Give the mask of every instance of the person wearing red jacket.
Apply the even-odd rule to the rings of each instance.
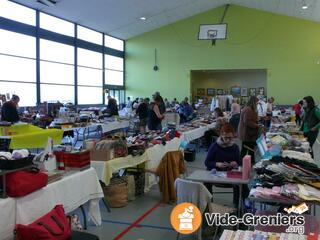
[[[301,118],[302,108],[303,102],[301,99],[299,102],[294,105],[293,104],[293,109],[295,112],[295,118],[296,124],[300,126],[301,124]]]

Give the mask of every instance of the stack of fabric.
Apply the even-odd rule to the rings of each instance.
[[[257,163],[254,167],[256,173],[254,187],[251,189],[250,196],[253,197],[265,199],[283,199],[281,200],[289,199],[299,201],[305,200],[310,201],[320,201],[320,169],[308,153],[303,153],[292,151],[283,151],[281,156],[275,156],[269,161],[264,161]]]

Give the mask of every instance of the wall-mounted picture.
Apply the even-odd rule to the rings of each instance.
[[[241,96],[243,97],[247,97],[248,95],[248,88],[241,88]]]
[[[245,96],[246,97],[241,97],[241,105],[246,105],[249,99],[249,97]]]
[[[249,96],[256,96],[256,88],[250,88],[249,91]]]
[[[258,90],[258,95],[265,95],[265,91],[264,87],[259,87]]]
[[[215,89],[211,88],[207,88],[207,95],[210,96],[214,96],[215,94]]]
[[[230,89],[225,89],[224,92],[225,95],[230,95]]]
[[[205,89],[203,88],[197,88],[197,95],[200,96],[205,95]]]
[[[224,94],[224,90],[222,89],[217,89],[217,95],[223,95]]]
[[[241,93],[241,87],[239,86],[232,86],[231,89],[231,94],[234,95],[240,95]]]

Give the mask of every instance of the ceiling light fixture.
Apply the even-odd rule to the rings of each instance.
[[[140,20],[145,21],[148,19],[145,17],[140,17]]]
[[[308,9],[308,6],[305,0],[303,0],[302,3],[302,9],[304,10]]]

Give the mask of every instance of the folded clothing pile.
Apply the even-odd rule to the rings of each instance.
[[[285,184],[284,186],[278,187],[267,188],[261,187],[252,188],[250,192],[249,196],[258,198],[263,199],[270,199],[289,200],[293,200],[298,202],[303,200],[308,201],[316,201],[320,202],[320,190],[305,184]]]
[[[20,150],[14,150],[12,153],[8,152],[0,152],[0,157],[4,158],[8,160],[14,160],[28,157],[30,153],[29,152],[27,149],[22,149]]]
[[[256,182],[250,194],[252,196],[259,198],[268,198],[266,199],[274,198],[281,199],[286,198],[296,200],[302,199],[305,200],[320,201],[320,169],[309,156],[309,154],[290,151],[284,151],[282,156],[275,156],[269,161],[263,161],[253,166],[257,173],[255,177]],[[279,188],[281,189],[279,193]]]

